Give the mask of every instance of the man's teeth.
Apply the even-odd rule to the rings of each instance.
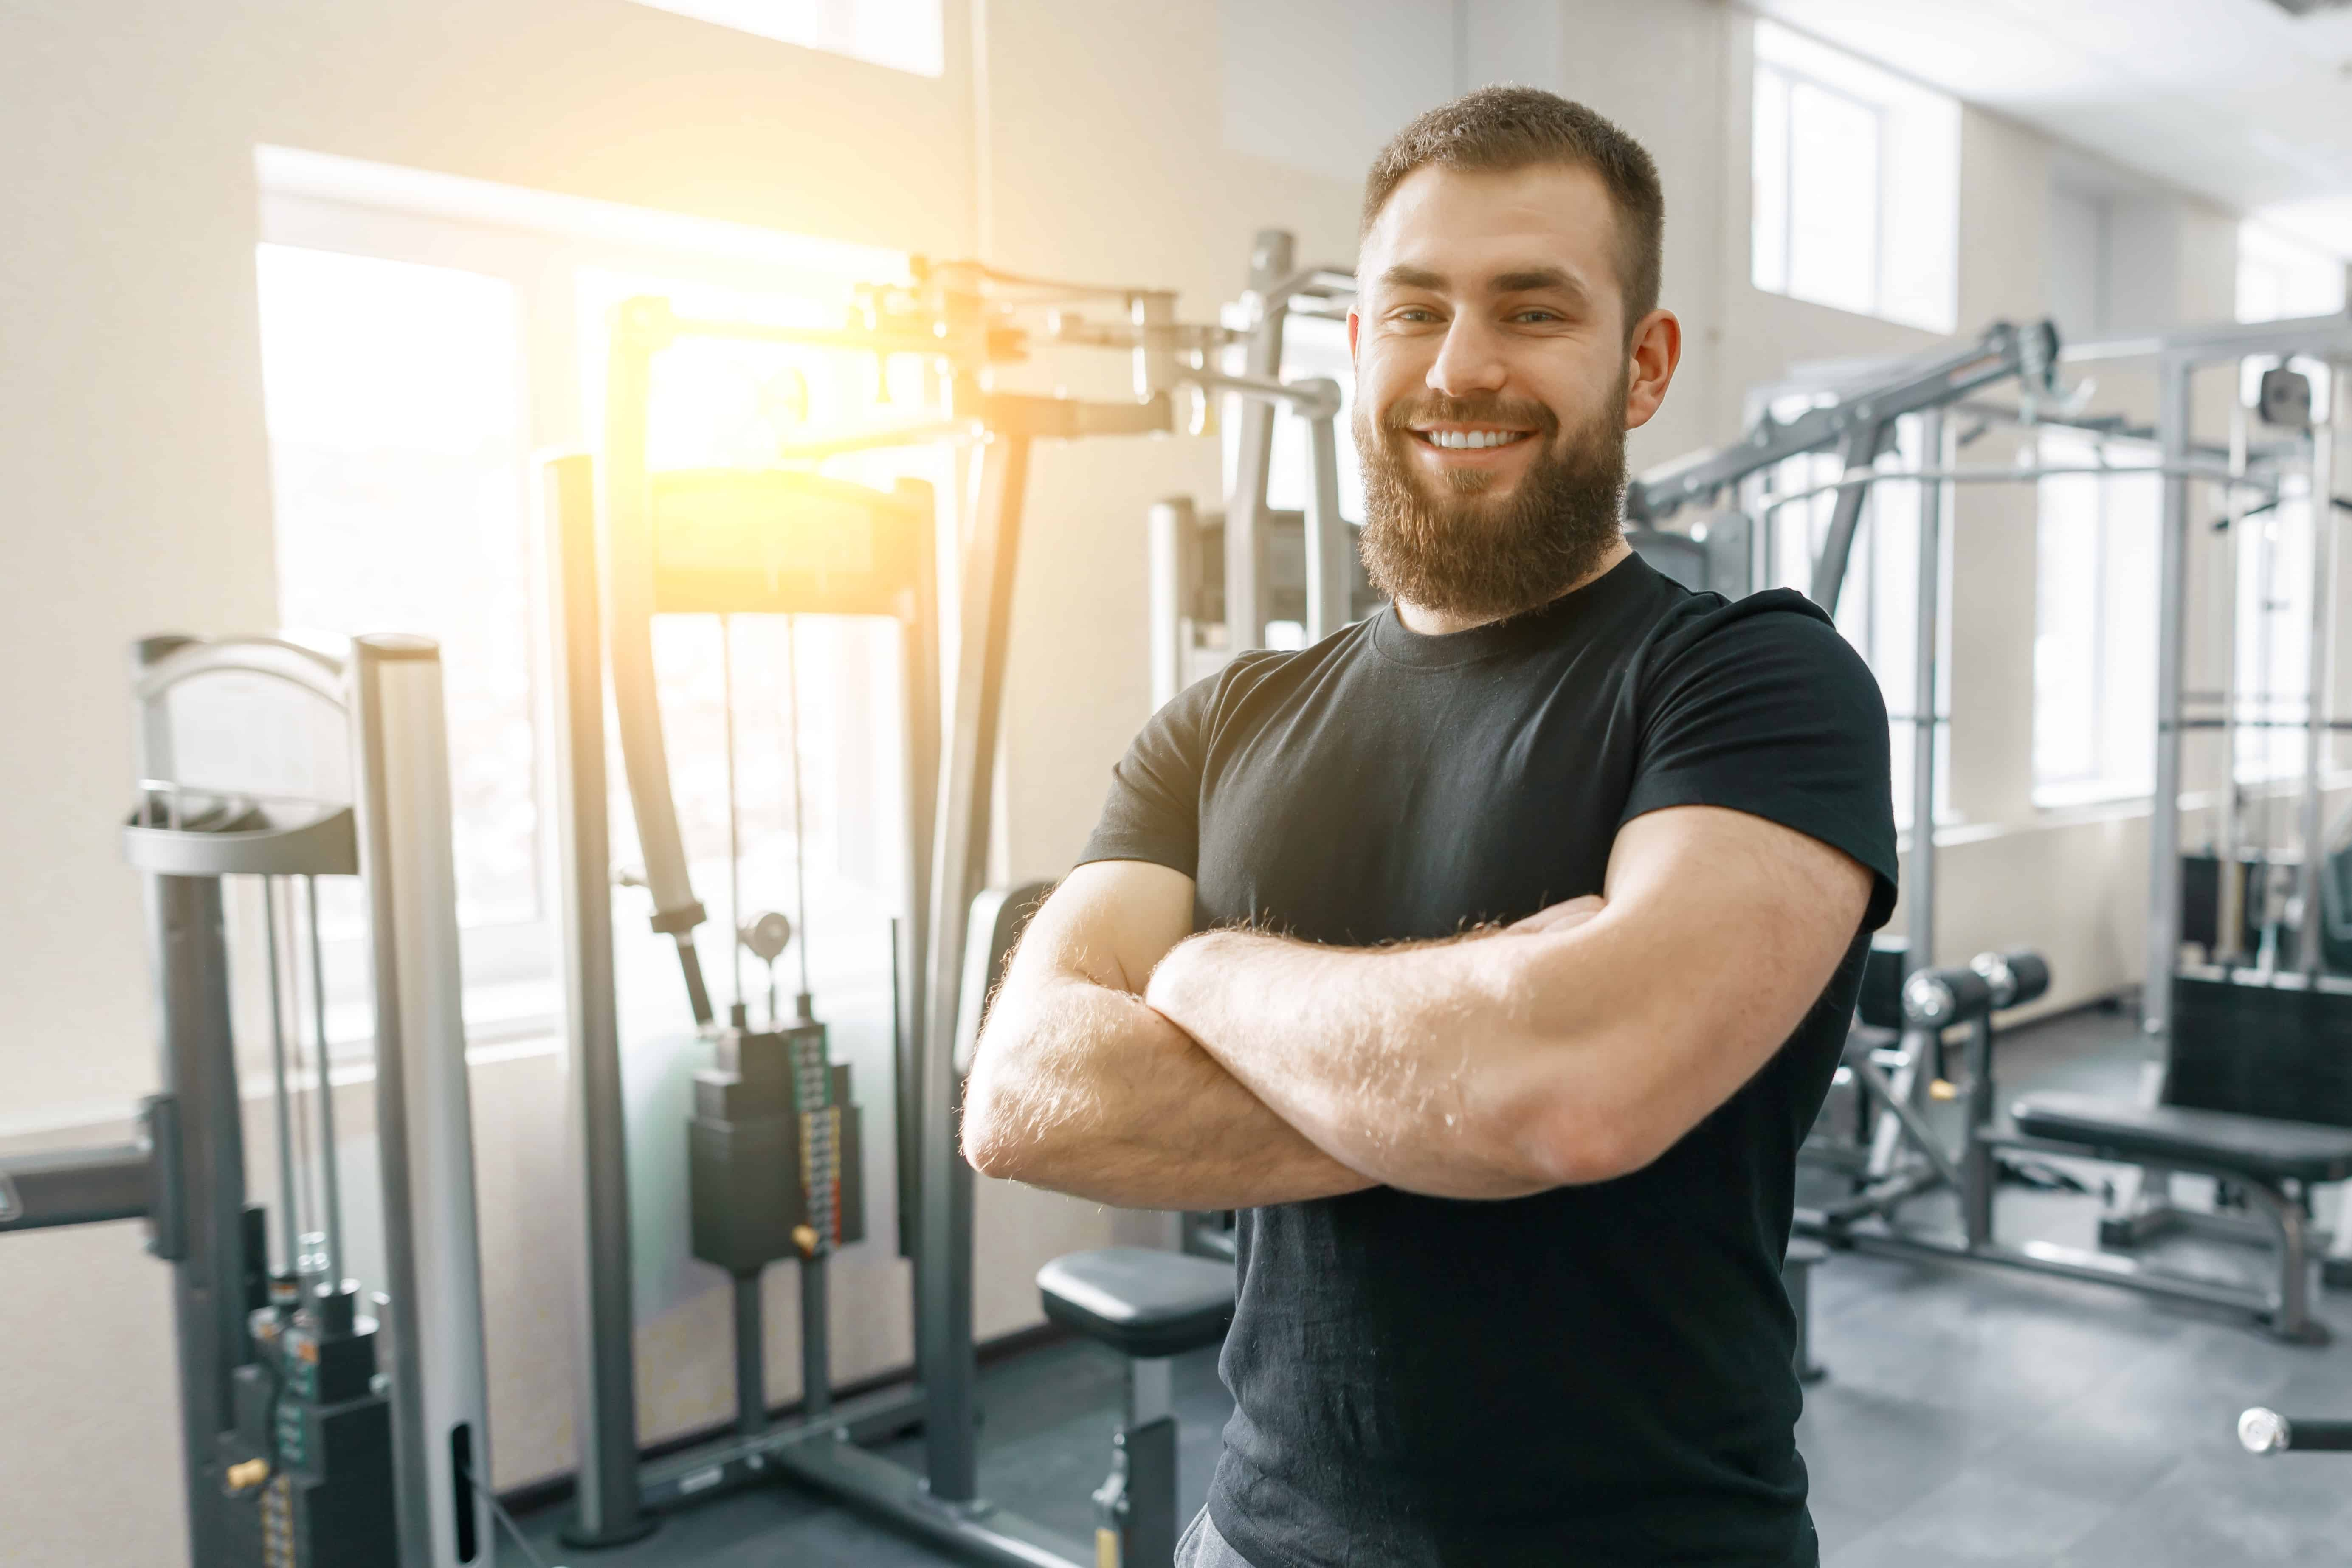
[[[1523,437],[1526,433],[1521,431],[1459,431],[1432,430],[1423,433],[1426,439],[1437,447],[1456,449],[1477,449],[1505,445]]]

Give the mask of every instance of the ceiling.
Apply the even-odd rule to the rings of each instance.
[[[1906,75],[2029,124],[2131,170],[2189,188],[2352,258],[2352,9],[2335,5],[2295,16],[2275,0],[1748,0],[1756,11]]]

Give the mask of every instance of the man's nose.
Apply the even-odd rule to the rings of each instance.
[[[1448,397],[1465,397],[1500,391],[1507,379],[1507,368],[1493,334],[1478,320],[1462,316],[1450,323],[1439,352],[1427,374],[1425,383],[1431,391]]]

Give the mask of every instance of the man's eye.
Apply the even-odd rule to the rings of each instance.
[[[1519,321],[1557,321],[1560,319],[1557,313],[1547,310],[1533,309],[1516,313],[1513,319]]]
[[[1395,312],[1396,320],[1412,321],[1428,321],[1436,320],[1435,313],[1424,307],[1405,307]]]

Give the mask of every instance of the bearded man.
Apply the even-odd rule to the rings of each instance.
[[[1778,1277],[1791,1223],[1795,1156],[1837,1063],[1867,941],[1893,903],[1895,866],[1885,713],[1873,677],[1817,607],[1784,590],[1733,603],[1677,586],[1628,550],[1619,525],[1625,434],[1661,406],[1681,351],[1677,318],[1658,307],[1663,195],[1647,153],[1590,110],[1531,89],[1485,89],[1403,130],[1370,172],[1350,337],[1368,509],[1360,545],[1389,607],[1303,651],[1247,653],[1155,714],[1123,759],[1084,859],[1037,913],[1000,991],[967,1088],[964,1151],[978,1170],[1125,1206],[1239,1210],[1237,1313],[1220,1365],[1235,1402],[1208,1504],[1177,1552],[1184,1568],[1722,1564],[1809,1568],[1819,1561],[1794,1428],[1793,1318]]]

